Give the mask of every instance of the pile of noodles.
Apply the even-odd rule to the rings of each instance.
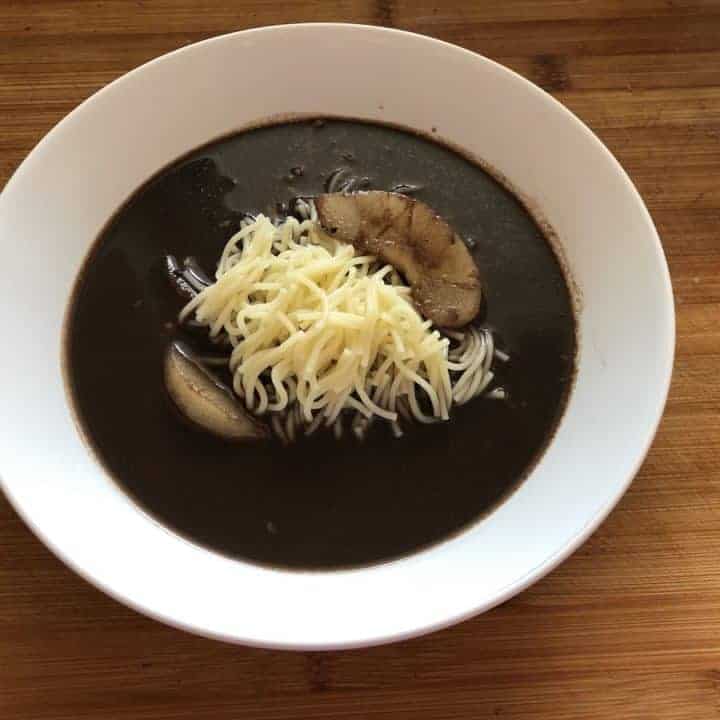
[[[357,254],[355,248],[323,233],[310,210],[305,221],[291,217],[275,224],[262,215],[248,222],[227,242],[218,265],[215,282],[192,299],[181,312],[181,321],[191,316],[208,327],[211,338],[227,336],[232,347],[229,364],[234,390],[254,414],[270,416],[272,426],[282,439],[291,440],[300,433],[310,434],[322,425],[333,426],[338,436],[347,424],[361,438],[374,419],[389,421],[396,435],[402,434],[400,418],[427,423],[448,419],[452,403],[462,404],[486,390],[494,375],[490,369],[494,353],[491,333],[476,329],[443,335],[419,314],[411,300],[410,289],[390,265],[380,263],[376,257]]]

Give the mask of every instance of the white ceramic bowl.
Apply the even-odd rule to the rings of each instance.
[[[7,497],[38,537],[79,574],[122,602],[161,621],[211,637],[260,646],[319,649],[368,645],[405,638],[446,626],[501,603],[548,572],[588,537],[624,493],[648,450],[662,412],[670,379],[674,344],[674,319],[670,281],[660,242],[641,198],[613,156],[578,119],[543,91],[516,74],[471,52],[426,37],[380,28],[343,25],[293,25],[240,32],[192,45],[153,61],[112,83],[76,109],[45,137],[22,164],[0,196],[0,244],[10,269],[0,284],[6,338],[0,382],[0,472]],[[148,518],[110,480],[81,441],[68,408],[61,370],[61,330],[69,291],[88,248],[113,212],[153,173],[196,146],[266,117],[288,113],[321,113],[394,122],[437,134],[488,161],[539,207],[556,230],[582,299],[577,382],[554,441],[524,484],[494,512],[456,538],[408,558],[370,568],[330,573],[301,573],[264,569],[223,557],[189,543]]]

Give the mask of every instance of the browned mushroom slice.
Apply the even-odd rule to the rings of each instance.
[[[421,313],[440,327],[461,327],[471,321],[479,311],[481,299],[481,286],[477,267],[466,245],[444,220],[438,216],[424,203],[400,194],[381,191],[371,191],[347,194],[331,193],[318,196],[315,201],[319,219],[325,230],[340,239],[355,246],[358,250],[376,255],[393,266],[402,273],[412,288],[414,299]]]
[[[186,345],[180,342],[172,342],[166,352],[164,373],[166,386],[170,396],[182,414],[198,427],[227,440],[234,441],[254,441],[269,438],[269,431],[266,425],[255,418],[243,407],[231,390],[206,370]]]

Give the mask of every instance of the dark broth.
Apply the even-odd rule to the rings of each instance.
[[[246,131],[207,145],[158,173],[119,210],[98,240],[80,276],[68,318],[66,360],[73,401],[86,435],[111,475],[148,513],[185,537],[224,554],[268,565],[310,569],[362,565],[398,557],[449,537],[486,513],[519,483],[547,444],[562,413],[573,375],[576,344],[572,302],[561,267],[543,233],[520,202],[482,168],[443,145],[393,127],[346,120],[288,122]],[[284,448],[273,442],[254,446],[235,446],[193,429],[181,420],[165,392],[161,361],[168,342],[180,332],[173,323],[182,304],[164,277],[164,255],[193,255],[212,272],[223,247],[247,210],[274,214],[278,202],[321,192],[328,176],[340,166],[378,190],[404,183],[422,187],[414,195],[432,207],[473,244],[485,294],[484,320],[496,331],[500,346],[511,355],[511,362],[500,368],[500,383],[510,392],[508,401],[478,399],[455,410],[450,423],[412,428],[401,440],[377,431],[364,444],[322,436]]]

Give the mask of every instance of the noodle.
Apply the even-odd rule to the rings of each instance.
[[[376,417],[389,422],[394,436],[402,436],[400,417],[427,423],[447,420],[452,404],[462,404],[486,390],[494,377],[490,369],[494,356],[506,361],[507,355],[495,350],[491,333],[481,328],[441,334],[414,309],[409,290],[393,267],[379,263],[375,257],[355,254],[354,248],[325,234],[318,225],[314,203],[298,200],[295,210],[302,220],[293,217],[274,223],[262,215],[244,218],[239,231],[225,244],[212,285],[201,287],[180,313],[181,322],[191,318],[208,328],[212,340],[228,340],[233,350],[228,361],[236,393],[255,414],[270,414],[271,427],[283,442],[292,442],[301,434],[312,434],[323,424],[330,425],[338,438],[348,417],[352,434],[362,439]],[[504,397],[504,391],[496,387],[493,397]]]

